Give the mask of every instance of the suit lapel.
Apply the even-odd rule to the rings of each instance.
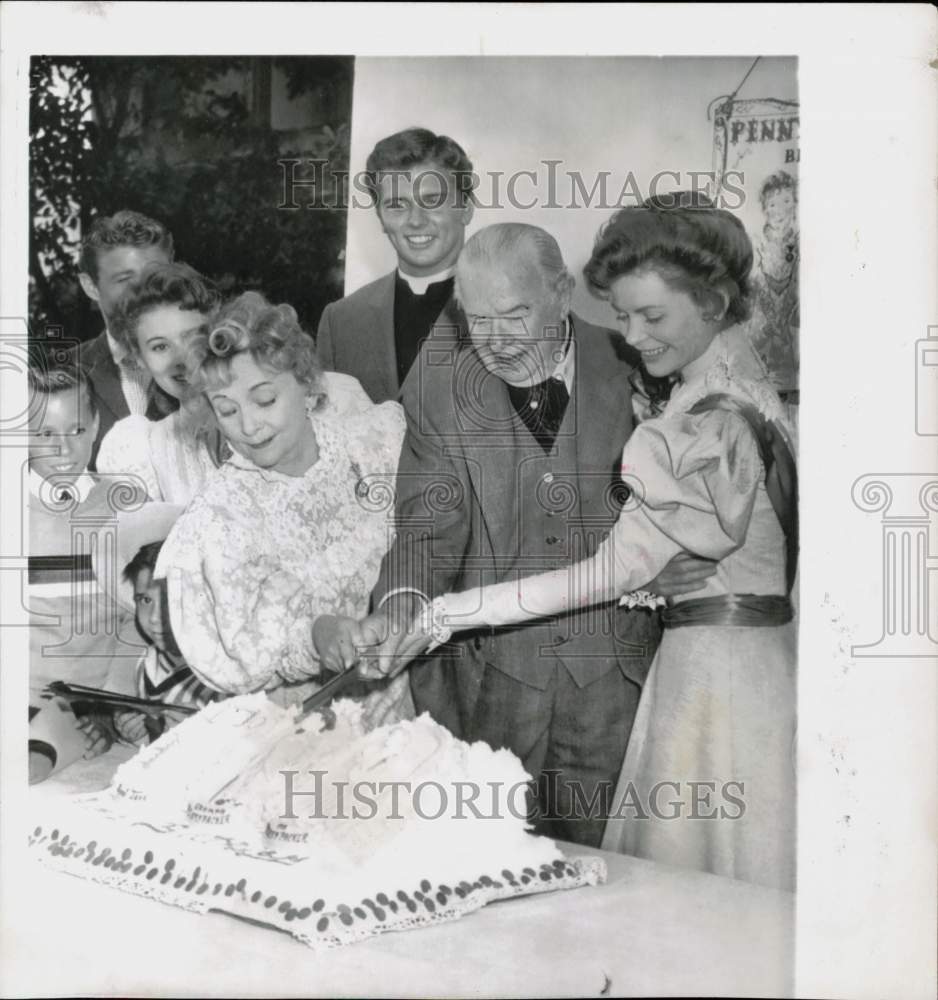
[[[595,517],[607,512],[614,519],[603,495],[618,471],[622,448],[631,430],[632,422],[627,384],[628,369],[617,357],[608,338],[609,332],[591,326],[580,320],[575,320],[576,349],[573,402],[576,408],[575,415],[576,454],[582,514]]]
[[[90,363],[86,370],[94,385],[97,398],[110,413],[115,421],[128,415],[129,411],[121,384],[119,371],[110,353],[105,334],[103,332],[92,345],[88,355]]]
[[[397,362],[394,326],[394,298],[396,270],[377,283],[370,304],[371,315],[369,324],[364,332],[367,343],[379,345],[378,352],[372,359],[375,372],[384,389],[384,395],[390,399],[395,399],[399,396],[400,386],[397,375]]]
[[[519,466],[518,439],[515,428],[516,416],[504,381],[486,371],[471,346],[455,353],[459,360],[454,369],[454,396],[456,400],[457,420],[463,422],[460,432],[470,480],[478,501],[482,519],[492,550],[497,558],[502,553],[509,555],[517,550],[517,540],[512,538],[512,532],[517,526],[517,471]]]

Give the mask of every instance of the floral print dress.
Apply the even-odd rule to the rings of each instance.
[[[356,414],[312,413],[309,423],[318,443],[319,458],[302,477],[262,469],[238,453],[231,456],[179,518],[164,545],[155,575],[167,577],[170,618],[175,639],[192,670],[211,687],[230,694],[289,688],[287,701],[297,701],[315,691],[320,670],[312,640],[312,625],[319,615],[365,616],[383,557],[393,539],[393,485],[406,422],[399,404],[389,401]]]

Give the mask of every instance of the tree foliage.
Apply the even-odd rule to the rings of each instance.
[[[324,305],[342,294],[346,211],[339,198],[322,191],[325,208],[283,210],[283,158],[329,160],[323,179],[347,169],[352,60],[341,56],[274,60],[230,57],[34,57],[31,64],[30,153],[30,294],[33,331],[40,336],[50,325],[63,328],[67,336],[85,340],[100,330],[100,318],[80,290],[77,279],[77,251],[81,236],[94,217],[129,207],[163,221],[173,232],[178,256],[233,293],[252,287],[295,306],[307,329],[314,329]],[[309,99],[311,126],[293,133],[271,130],[269,113],[258,115],[249,100],[254,73],[270,73],[274,65],[284,72],[288,97]]]

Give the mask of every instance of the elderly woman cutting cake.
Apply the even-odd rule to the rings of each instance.
[[[326,401],[327,386],[315,358],[314,343],[304,334],[290,305],[271,305],[259,294],[249,291],[221,310],[209,335],[205,355],[190,378],[208,402],[233,453],[179,518],[162,550],[155,575],[167,577],[170,620],[178,644],[192,670],[211,687],[233,695],[267,689],[284,702],[298,701],[316,691],[323,666],[340,667],[342,663],[320,663],[314,642],[340,627],[341,617],[364,615],[392,529],[387,511],[404,431],[403,410],[392,401],[339,415]],[[406,680],[386,684],[362,682],[356,694],[369,700],[365,712],[409,714]]]

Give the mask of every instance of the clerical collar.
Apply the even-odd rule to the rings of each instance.
[[[433,275],[427,276],[415,276],[406,274],[399,268],[396,270],[398,275],[410,288],[415,295],[424,295],[430,285],[444,281],[450,278],[455,273],[455,264]]]

